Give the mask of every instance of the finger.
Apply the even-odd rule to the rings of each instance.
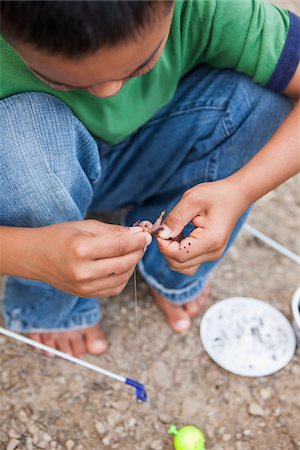
[[[195,218],[199,212],[199,207],[198,203],[194,201],[193,194],[188,190],[182,197],[180,201],[177,204],[170,212],[165,219],[163,223],[164,228],[163,232],[160,232],[160,236],[164,239],[168,239],[170,237],[175,238],[181,233],[185,226]]]
[[[108,258],[125,255],[135,251],[139,249],[143,249],[152,242],[152,238],[151,233],[143,232],[139,226],[136,232],[106,233],[108,234],[83,236],[76,240],[74,249],[73,249],[75,256],[81,259],[93,259]]]
[[[205,255],[219,250],[226,245],[226,238],[223,230],[217,231],[216,229],[212,230],[208,228],[205,229],[201,228],[195,228],[188,237],[184,238],[180,243],[160,240],[158,244],[161,251],[167,258],[172,258],[180,262],[191,260],[199,256]]]
[[[99,292],[103,290],[110,290],[114,291],[114,289],[118,290],[117,288],[121,286],[125,286],[133,274],[134,268],[133,269],[123,274],[96,280],[91,283],[87,283],[83,285],[78,287],[77,293],[82,297],[93,297],[94,292]]]
[[[127,283],[116,287],[113,289],[107,289],[96,291],[93,293],[93,297],[101,297],[99,298],[108,297],[113,297],[121,294],[121,293],[124,289],[125,288]]]
[[[85,263],[77,275],[74,283],[86,283],[98,280],[102,280],[108,277],[114,277],[125,273],[129,271],[133,270],[144,254],[144,249],[142,250],[138,250],[130,254],[113,258],[108,258],[96,260],[89,263]]]
[[[178,259],[171,258],[167,258],[167,260],[169,264],[173,270],[187,270],[196,267],[198,268],[202,263],[208,262],[215,261],[221,258],[225,250],[225,247],[215,252],[211,252],[183,262],[178,261]]]

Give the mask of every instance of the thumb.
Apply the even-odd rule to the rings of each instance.
[[[196,213],[191,206],[193,205],[188,205],[185,198],[182,198],[177,204],[170,212],[167,216],[163,223],[164,229],[159,232],[159,236],[163,239],[175,238],[181,234],[184,228],[188,223],[194,219]]]

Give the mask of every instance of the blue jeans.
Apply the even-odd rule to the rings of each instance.
[[[116,146],[97,142],[66,105],[56,98],[42,93],[25,93],[12,96],[0,102],[1,125],[1,172],[0,185],[1,225],[28,227],[38,227],[50,224],[84,219],[88,213],[131,207],[124,223],[130,225],[140,219],[154,220],[163,209],[169,210],[177,203],[184,191],[199,183],[213,181],[229,176],[246,163],[270,138],[292,108],[292,101],[256,85],[244,76],[228,70],[217,70],[203,65],[182,80],[173,99],[135,133]],[[8,276],[4,291],[4,316],[8,327],[19,332],[68,329],[90,326],[100,319],[99,303],[96,298],[83,299],[58,290],[46,283]],[[203,263],[194,276],[190,277],[171,271],[154,241],[138,267],[147,282],[172,302],[180,304],[190,301],[202,290],[211,271],[218,262]],[[227,248],[233,243],[246,218],[247,212],[238,221]]]

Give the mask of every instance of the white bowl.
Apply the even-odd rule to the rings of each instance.
[[[292,311],[294,319],[293,326],[294,326],[295,334],[296,332],[298,346],[300,346],[300,287],[299,287],[294,294],[292,301]]]

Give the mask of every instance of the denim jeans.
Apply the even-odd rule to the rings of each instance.
[[[268,141],[292,108],[292,102],[285,97],[256,85],[245,76],[229,70],[218,70],[204,65],[182,79],[173,99],[135,133],[116,146],[96,141],[66,105],[55,97],[42,93],[22,93],[0,101],[1,125],[0,225],[38,227],[50,224],[84,219],[88,213],[130,207],[125,222],[128,226],[140,219],[154,220],[163,209],[169,210],[178,202],[184,191],[199,183],[210,182],[226,177],[238,170]],[[46,283],[8,276],[3,293],[5,322],[9,328],[20,332],[69,329],[90,326],[100,319],[99,303],[96,298],[80,298],[60,291]],[[194,276],[186,276],[170,270],[154,241],[140,263],[139,268],[147,283],[176,304],[186,303],[200,293],[217,261],[202,264]],[[246,212],[237,223],[227,248],[233,243],[246,218]]]

